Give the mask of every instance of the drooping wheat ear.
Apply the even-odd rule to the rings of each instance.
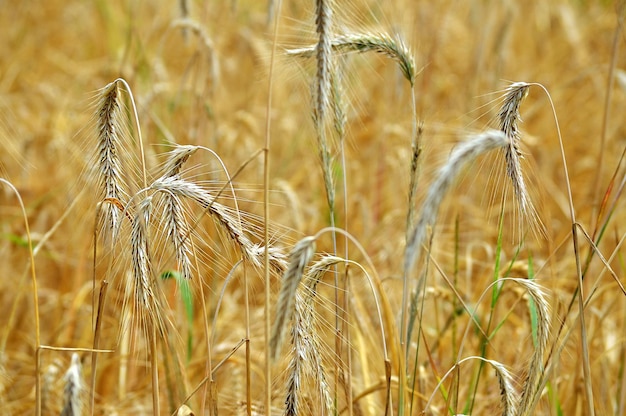
[[[229,238],[241,249],[245,259],[260,270],[263,268],[264,247],[254,244],[247,235],[246,230],[241,227],[237,216],[231,212],[231,209],[217,202],[210,192],[194,183],[173,176],[171,177],[162,177],[153,182],[150,188],[156,191],[163,191],[181,197],[187,198],[198,204],[204,209],[208,210],[209,215],[213,218],[220,227],[225,230]],[[271,268],[278,274],[282,274],[286,267],[284,255],[276,248],[270,247],[269,252]]]
[[[102,89],[97,109],[97,138],[98,142],[97,169],[101,195],[101,199],[121,200],[125,193],[126,185],[123,178],[120,156],[122,149],[122,143],[123,115],[120,109],[120,97],[117,79]],[[106,204],[102,220],[105,227],[110,230],[116,230],[120,215],[116,207],[111,204]]]
[[[409,271],[415,263],[421,250],[428,228],[434,226],[440,205],[463,166],[472,161],[482,154],[491,150],[508,146],[508,141],[505,135],[499,131],[492,130],[471,137],[466,141],[456,146],[453,150],[448,161],[439,171],[438,175],[431,185],[423,204],[420,217],[414,229],[410,234],[407,244],[404,261],[405,273]]]
[[[501,363],[497,361],[478,356],[470,356],[460,360],[441,377],[437,385],[425,406],[425,409],[429,409],[435,394],[448,377],[456,371],[465,362],[477,360],[488,364],[494,368],[499,383],[501,395],[501,401],[503,409],[502,416],[517,416],[519,400],[515,389],[511,372]]]
[[[163,173],[162,177],[166,178],[175,176],[179,175],[181,169],[183,165],[189,158],[192,155],[198,150],[198,146],[188,145],[177,145],[173,150],[169,152],[169,156],[164,165],[163,169]]]
[[[297,290],[294,297],[295,309],[295,315],[292,330],[293,353],[288,369],[289,376],[287,384],[287,390],[285,415],[298,415],[298,408],[299,398],[303,393],[300,387],[300,379],[314,378],[319,396],[327,413],[332,415],[333,399],[326,377],[326,373],[321,356],[321,343],[318,332],[315,327],[316,323],[316,317],[314,306],[317,285],[325,273],[332,267],[345,261],[344,259],[334,256],[325,256],[310,267],[304,277],[303,290]]]
[[[365,33],[350,33],[334,36],[331,41],[332,48],[335,52],[340,53],[359,52],[357,53],[372,52],[381,53],[397,61],[404,76],[410,83],[413,87],[416,78],[415,63],[413,55],[402,38],[398,36],[394,37],[382,32],[369,32]],[[289,55],[304,57],[312,57],[316,51],[316,46],[310,46],[301,48],[290,49],[285,52]]]
[[[183,279],[192,279],[192,264],[191,259],[192,255],[190,235],[190,228],[184,215],[182,201],[178,195],[170,193],[165,193],[164,200],[163,215],[167,237],[174,248],[177,262]]]
[[[282,342],[286,328],[294,313],[294,306],[296,291],[304,273],[304,269],[311,259],[315,252],[315,237],[308,236],[300,240],[294,247],[290,253],[287,268],[282,278],[282,284],[278,300],[276,311],[276,316],[272,328],[269,346],[270,346],[270,355],[273,361],[279,356]]]
[[[512,374],[507,370],[505,366],[498,362],[493,360],[486,360],[495,369],[497,380],[498,378],[501,393],[502,413],[503,416],[516,416],[519,408],[518,404],[519,400],[517,393],[514,387]]]
[[[148,335],[148,328],[156,327],[160,331],[160,335],[164,335],[164,322],[162,318],[162,312],[158,289],[154,287],[155,282],[152,276],[149,231],[150,217],[152,205],[152,196],[147,196],[138,205],[137,210],[133,218],[131,234],[132,271],[133,279],[132,283],[133,305],[138,311],[140,319],[140,323]]]
[[[521,396],[519,411],[518,416],[534,415],[534,410],[536,403],[539,398],[540,388],[544,374],[543,361],[548,342],[550,324],[549,305],[542,287],[533,280],[515,278],[514,281],[525,287],[536,308],[537,314],[537,340],[523,388]]]
[[[310,332],[310,339],[311,339],[309,355],[309,361],[313,363],[313,375],[317,385],[318,391],[326,410],[327,414],[332,414],[334,401],[330,388],[326,379],[326,372],[323,365],[322,356],[320,352],[322,343],[320,339],[318,331],[315,330],[316,315],[314,311],[314,303],[317,293],[317,286],[324,274],[328,272],[335,266],[347,262],[341,257],[325,255],[319,260],[312,264],[304,280],[305,293],[304,291],[304,302],[301,309],[296,305],[296,316],[300,315],[303,317],[297,322],[305,322],[309,324],[309,328],[305,328],[304,332]]]
[[[184,214],[182,202],[178,194],[170,192],[164,191],[164,204],[163,215],[167,237],[174,248],[177,261],[181,274],[184,279],[191,279],[192,275],[191,249],[190,232],[190,228]],[[183,165],[198,148],[198,146],[184,145],[175,147],[170,153],[168,158],[164,166],[163,178],[177,178]]]
[[[82,369],[79,354],[74,353],[71,360],[71,364],[65,375],[64,403],[61,416],[80,416],[82,413],[82,403],[81,396],[84,386],[82,378]]]
[[[504,96],[502,106],[498,114],[499,126],[507,137],[509,143],[504,150],[507,174],[511,180],[514,192],[522,213],[533,220],[535,222],[536,216],[524,179],[521,166],[521,160],[523,157],[520,148],[520,140],[521,136],[518,125],[521,121],[519,109],[522,101],[528,94],[530,84],[523,82],[515,82],[508,87]]]

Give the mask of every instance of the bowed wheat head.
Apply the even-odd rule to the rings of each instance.
[[[390,416],[496,414],[515,416],[626,414],[625,293],[623,280],[626,162],[621,112],[626,100],[622,56],[625,2],[548,2],[366,1],[87,2],[50,0],[39,4],[15,2],[0,13],[0,246],[4,277],[0,282],[0,407],[2,414],[278,415]]]

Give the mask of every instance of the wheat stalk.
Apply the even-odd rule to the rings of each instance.
[[[313,364],[312,372],[315,379],[322,402],[328,414],[332,414],[334,407],[334,401],[328,384],[326,380],[326,374],[321,357],[321,343],[317,331],[314,330],[314,323],[316,322],[313,304],[317,294],[317,286],[324,274],[331,270],[331,268],[346,262],[346,259],[337,256],[325,255],[319,260],[312,264],[304,279],[305,297],[302,306],[298,305],[298,297],[296,297],[296,315],[301,314],[301,319],[297,321],[309,324],[311,328],[311,342],[309,354],[309,359]],[[348,408],[353,406],[348,401]]]

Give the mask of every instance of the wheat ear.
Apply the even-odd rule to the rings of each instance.
[[[416,261],[428,229],[434,226],[440,205],[445,195],[446,195],[462,167],[482,154],[491,150],[507,146],[509,142],[502,132],[492,130],[473,136],[469,140],[458,145],[454,148],[448,161],[439,171],[438,175],[431,185],[422,207],[421,216],[414,229],[410,234],[407,244],[404,261],[405,273],[411,270]]]
[[[191,279],[192,275],[190,228],[184,215],[182,202],[180,198],[177,194],[165,191],[164,204],[164,213],[165,229],[169,240],[174,248],[177,261],[181,272],[181,276],[185,279]],[[168,159],[165,164],[163,178],[177,178],[183,165],[192,154],[196,152],[198,148],[195,146],[177,146],[170,154]]]
[[[253,243],[246,234],[246,230],[241,227],[238,217],[231,213],[229,208],[215,201],[214,196],[207,190],[191,182],[173,176],[171,177],[162,177],[153,182],[150,188],[156,191],[163,191],[171,194],[190,199],[205,209],[221,228],[225,230],[230,239],[241,249],[246,260],[259,269],[263,269],[263,259],[265,248]],[[268,250],[270,265],[273,271],[281,275],[286,266],[284,256],[281,251],[274,247],[270,247]]]
[[[320,352],[322,344],[315,329],[316,315],[314,309],[314,302],[317,286],[324,274],[332,267],[346,260],[335,256],[325,256],[313,264],[303,278],[304,290],[296,290],[291,298],[294,305],[295,316],[293,320],[292,337],[293,352],[288,368],[287,393],[285,403],[285,416],[298,415],[299,398],[302,394],[300,379],[309,374],[315,380],[319,395],[327,413],[331,414],[333,407],[333,398],[326,377],[326,371],[323,365]],[[283,326],[287,325],[288,320],[283,322]],[[279,305],[277,310],[281,310],[279,297]]]
[[[150,333],[149,328],[156,327],[160,335],[164,335],[164,322],[162,318],[162,314],[161,303],[158,296],[159,292],[154,287],[154,280],[152,275],[150,247],[149,241],[149,228],[152,204],[152,196],[149,196],[140,201],[132,221],[131,236],[132,280],[133,305],[137,308],[140,318],[140,323],[144,330],[146,335]]]
[[[167,159],[164,165],[162,178],[176,177],[179,175],[183,165],[199,148],[198,146],[188,145],[177,145],[174,149],[170,151]]]
[[[298,242],[294,247],[290,253],[287,268],[283,276],[281,289],[278,300],[275,320],[273,325],[269,344],[270,348],[270,356],[274,360],[279,356],[281,344],[283,339],[286,326],[291,319],[294,313],[294,300],[298,286],[304,274],[304,269],[311,259],[315,252],[315,237],[308,236]]]
[[[192,264],[191,259],[192,253],[190,235],[190,229],[183,212],[182,200],[176,194],[167,193],[164,199],[164,214],[165,227],[168,239],[174,248],[177,262],[180,268],[181,276],[185,279],[191,279],[192,275]]]
[[[498,114],[499,127],[505,134],[509,142],[504,151],[507,173],[512,184],[515,197],[520,207],[522,213],[531,220],[533,224],[537,222],[537,216],[527,189],[522,171],[521,165],[522,153],[520,149],[520,143],[521,135],[518,124],[522,121],[519,110],[522,101],[528,94],[530,84],[523,82],[515,82],[509,86],[506,90],[501,108]]]
[[[331,36],[332,34],[332,11],[331,0],[316,0],[316,22],[316,32],[318,36],[318,41],[315,47],[315,52],[317,63],[317,71],[314,90],[315,88],[315,117],[318,123],[324,125],[326,117],[326,111],[330,104],[331,88],[332,54]]]
[[[82,413],[82,406],[81,395],[83,390],[82,371],[80,359],[78,353],[72,354],[71,364],[65,375],[64,402],[63,408],[60,416],[80,416]]]
[[[346,259],[339,257],[326,255],[319,260],[312,264],[304,280],[305,295],[304,300],[301,306],[296,305],[296,315],[301,315],[299,322],[307,323],[311,334],[308,354],[309,360],[313,365],[313,375],[315,379],[320,397],[328,415],[333,413],[334,402],[328,382],[326,380],[326,373],[320,353],[322,343],[314,326],[316,320],[314,310],[314,301],[317,295],[317,286],[324,274],[331,270],[331,268],[346,262]],[[352,407],[349,402],[347,406]]]
[[[516,416],[518,411],[518,397],[513,382],[513,377],[510,371],[504,365],[497,361],[478,356],[470,356],[460,360],[442,376],[424,408],[428,410],[435,395],[446,379],[464,363],[471,360],[478,360],[488,364],[494,368],[499,383],[501,395],[501,401],[503,409],[502,416]]]
[[[493,360],[487,360],[495,370],[497,379],[499,383],[501,396],[502,412],[502,416],[516,416],[519,408],[518,401],[518,396],[513,384],[513,378],[510,372],[506,368],[505,366],[498,362]]]
[[[120,109],[120,96],[117,80],[102,88],[97,109],[97,139],[98,143],[97,168],[102,197],[101,199],[120,200],[125,193],[126,184],[123,179],[120,156],[122,149],[121,135],[123,128],[122,113]],[[108,204],[104,207],[103,224],[110,230],[117,230],[120,214],[115,206]]]
[[[387,34],[380,32],[370,32],[366,33],[348,33],[336,36],[331,39],[330,44],[333,50],[338,53],[344,53],[355,52],[362,53],[371,51],[385,55],[395,60],[398,64],[404,76],[410,83],[413,87],[416,78],[415,63],[413,55],[401,37],[392,37]],[[308,46],[303,48],[289,49],[285,52],[289,55],[304,57],[312,57],[317,51],[317,46]]]
[[[544,355],[547,347],[550,325],[549,304],[544,293],[544,289],[534,281],[526,279],[511,279],[526,288],[530,297],[533,301],[536,307],[537,315],[537,340],[523,388],[520,401],[519,416],[525,416],[534,414],[534,408],[539,397],[538,396],[544,372],[543,363]]]

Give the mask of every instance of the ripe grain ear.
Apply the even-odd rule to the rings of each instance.
[[[127,187],[123,179],[120,155],[122,151],[121,135],[124,128],[120,108],[120,93],[117,80],[109,84],[102,89],[96,110],[97,120],[97,175],[100,188],[101,200],[115,200],[120,201],[127,192]],[[117,230],[120,217],[120,213],[116,207],[111,204],[105,204],[102,209],[101,225],[107,230],[112,231]]]
[[[288,266],[283,276],[281,289],[278,300],[276,311],[276,315],[272,329],[269,345],[271,358],[274,360],[279,356],[281,346],[286,328],[294,313],[294,307],[296,292],[299,284],[303,277],[305,267],[310,261],[315,252],[315,237],[306,237],[297,243],[289,255]]]
[[[444,197],[448,192],[462,168],[469,162],[475,159],[480,155],[491,150],[507,146],[509,142],[502,132],[492,130],[472,137],[467,141],[460,144],[454,148],[448,161],[439,171],[438,175],[431,185],[422,206],[421,215],[414,229],[410,234],[407,243],[404,262],[405,272],[409,272],[417,260],[429,227],[434,227],[440,205]]]

